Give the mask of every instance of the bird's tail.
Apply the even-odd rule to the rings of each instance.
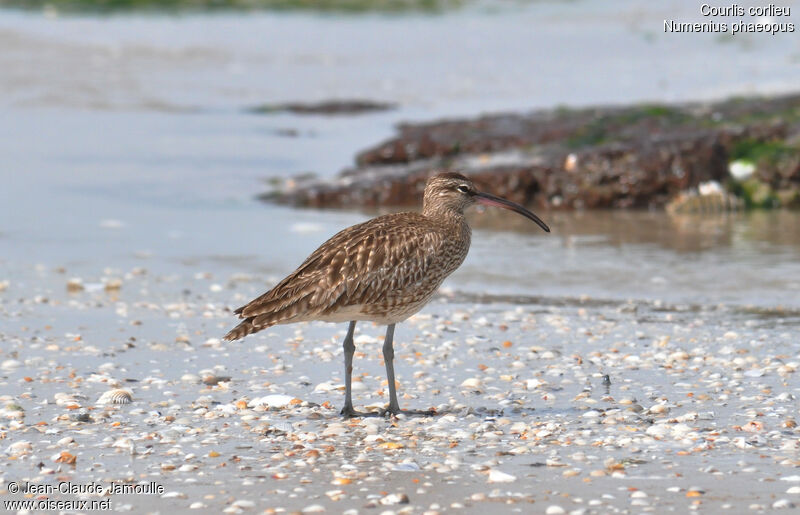
[[[249,317],[236,326],[236,327],[226,334],[223,339],[228,341],[232,341],[240,339],[248,335],[263,329],[265,327],[256,327],[253,323],[255,317]]]
[[[298,315],[308,311],[310,292],[298,298],[287,301],[282,298],[269,302],[263,301],[257,306],[261,314],[248,316],[225,336],[223,340],[233,341],[275,325],[302,320]],[[241,317],[243,312],[254,303],[259,302],[259,298],[247,305],[239,308],[233,312]]]

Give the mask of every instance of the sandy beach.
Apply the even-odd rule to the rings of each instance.
[[[270,329],[242,343],[222,343],[218,338],[230,324],[227,301],[257,293],[262,282],[248,277],[201,274],[188,281],[183,299],[172,299],[176,279],[139,268],[120,275],[122,290],[105,290],[100,282],[85,283],[82,290],[23,299],[13,287],[3,293],[2,310],[7,323],[2,370],[3,499],[108,499],[117,511],[285,512],[476,513],[487,509],[522,513],[743,512],[793,506],[800,488],[795,375],[798,364],[795,335],[800,313],[789,310],[757,310],[604,299],[468,298],[447,294],[399,328],[396,341],[398,380],[403,407],[437,409],[436,417],[341,419],[338,413],[343,398],[342,327],[319,323]],[[363,323],[356,335],[355,404],[376,411],[388,400],[380,350],[382,328]],[[103,490],[81,495],[11,495],[14,482],[37,484],[159,485],[155,493],[116,495]],[[122,404],[103,403],[103,393],[123,389]],[[42,272],[41,280],[67,283],[62,273]]]

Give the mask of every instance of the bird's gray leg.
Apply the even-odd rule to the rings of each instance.
[[[388,325],[385,339],[383,347],[383,353],[387,374],[390,398],[389,406],[381,412],[384,416],[387,413],[394,415],[401,413],[405,415],[413,415],[432,416],[436,414],[434,410],[400,410],[397,398],[394,369],[393,362],[394,358],[393,339],[395,324]]]
[[[400,410],[396,392],[395,377],[393,363],[394,358],[393,339],[395,324],[389,324],[387,330],[383,347],[383,354],[387,375],[390,398],[389,406],[386,411],[392,414],[397,414]]]
[[[350,321],[347,333],[343,342],[343,346],[345,365],[345,403],[343,408],[340,413],[347,417],[357,416],[357,414],[353,408],[351,392],[352,378],[352,365],[355,348],[353,338],[356,321]]]

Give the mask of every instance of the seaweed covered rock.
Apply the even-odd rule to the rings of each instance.
[[[355,168],[348,169],[332,180],[308,179],[294,182],[265,196],[278,202],[317,207],[339,207],[418,204],[426,177],[440,170],[456,170],[471,176],[481,187],[521,203],[541,208],[657,208],[709,181],[725,184],[744,196],[747,206],[757,205],[746,198],[747,183],[734,179],[729,172],[732,161],[748,163],[754,170],[752,181],[767,188],[770,202],[788,206],[800,199],[800,95],[773,98],[735,99],[713,104],[658,105],[539,111],[528,114],[502,114],[418,124],[403,124],[398,129],[398,135],[358,154]]]

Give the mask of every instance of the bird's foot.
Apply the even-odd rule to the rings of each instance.
[[[372,417],[383,416],[382,412],[361,412],[357,411],[351,406],[346,406],[342,408],[340,414],[345,418],[355,418]]]
[[[437,414],[435,409],[433,408],[426,410],[404,410],[397,408],[388,407],[380,411],[380,416],[384,417],[388,416],[395,417],[400,414],[407,416],[424,416],[429,417],[434,416]]]

